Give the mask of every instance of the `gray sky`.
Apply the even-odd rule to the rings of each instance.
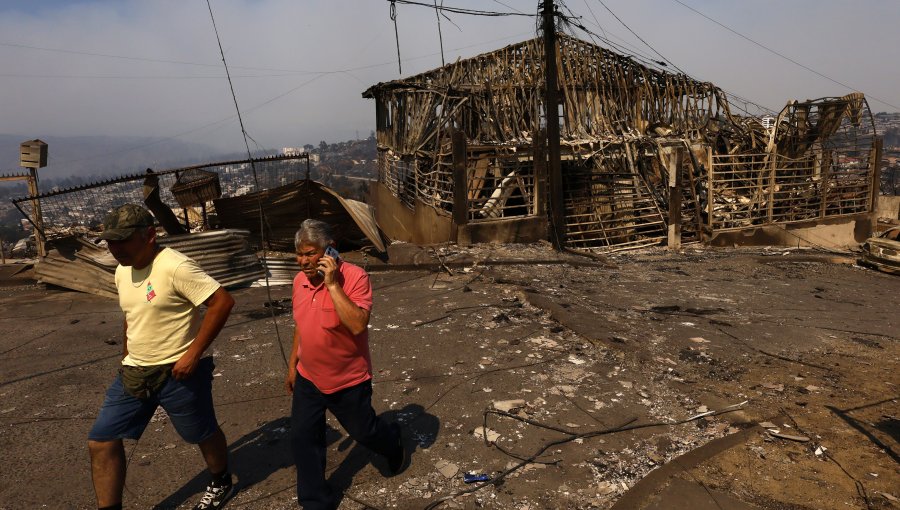
[[[0,133],[31,137],[100,135],[170,137],[236,151],[245,150],[205,0],[0,0]],[[614,18],[609,9],[661,54],[691,75],[778,111],[787,100],[839,96],[851,90],[785,60],[690,10],[686,5],[744,35],[836,81],[867,93],[872,112],[900,110],[900,68],[891,56],[900,45],[900,2],[893,0],[565,0],[587,28],[644,56],[654,53]],[[386,0],[212,0],[212,6],[246,128],[262,149],[365,137],[374,127],[374,102],[360,97],[370,85],[399,78],[394,27]],[[465,58],[533,37],[535,21],[532,17],[487,17],[450,14],[441,20],[445,60]],[[424,7],[397,4],[397,21],[403,77],[441,66],[441,58],[435,11]],[[445,6],[507,12],[536,13],[538,0],[444,0]]]

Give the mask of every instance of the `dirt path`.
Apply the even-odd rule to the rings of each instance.
[[[330,481],[346,490],[341,508],[423,508],[449,495],[474,488],[461,479],[464,471],[488,474],[502,482],[440,503],[436,508],[693,508],[837,509],[892,508],[900,494],[898,375],[899,278],[792,252],[688,250],[679,255],[654,250],[613,257],[614,268],[577,259],[578,266],[557,263],[510,265],[490,264],[489,260],[550,260],[554,255],[541,246],[445,249],[444,262],[463,261],[453,274],[413,271],[372,273],[377,295],[371,330],[376,408],[404,424],[407,442],[414,449],[411,468],[397,477],[385,478],[383,463],[347,440],[344,430],[331,421],[329,463]],[[119,359],[121,318],[115,302],[75,293],[20,287],[0,290],[0,452],[0,508],[91,508],[93,502],[84,439]],[[285,312],[272,321],[264,289],[236,290],[238,304],[224,332],[213,346],[217,366],[214,387],[218,410],[242,489],[228,508],[294,509],[294,475],[287,447],[289,401],[281,386],[285,371],[276,330],[287,347],[293,325]],[[125,503],[132,508],[179,508],[193,505],[205,480],[198,452],[180,441],[163,413],[159,415],[139,442],[126,445],[130,460]],[[487,428],[499,434],[493,447],[472,433],[485,424],[485,411],[512,399],[510,415],[487,414]],[[809,438],[801,442],[776,437],[759,422],[770,422],[779,434]],[[677,423],[742,402],[739,410]],[[537,460],[503,476],[504,472],[544,448]],[[272,299],[288,299],[288,288],[275,288]],[[631,430],[609,432],[625,423]]]

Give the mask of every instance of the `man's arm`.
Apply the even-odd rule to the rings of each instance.
[[[358,335],[366,331],[370,315],[370,311],[360,307],[350,300],[337,280],[335,274],[337,271],[337,262],[331,257],[325,256],[320,259],[319,264],[324,274],[324,283],[331,297],[341,323],[354,335]]]
[[[208,308],[195,338],[186,352],[176,363],[172,370],[172,375],[177,379],[185,379],[193,373],[202,355],[224,326],[235,303],[234,299],[223,287],[219,287],[204,303]]]
[[[299,327],[295,325],[295,331],[294,331],[292,348],[288,362],[288,372],[285,381],[285,388],[289,394],[293,393],[294,386],[297,374],[297,366],[299,359],[300,329]]]
[[[123,359],[128,356],[127,337],[127,320],[123,320],[123,341],[122,339],[123,347]]]
[[[366,331],[368,324],[370,312],[352,302],[346,294],[341,286],[336,284],[327,287],[341,322],[353,335],[358,335]]]

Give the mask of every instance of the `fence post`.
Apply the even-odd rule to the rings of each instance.
[[[533,162],[534,166],[533,209],[534,216],[542,216],[546,214],[546,192],[547,166],[545,146],[546,141],[545,132],[542,130],[538,130],[533,139]]]
[[[467,224],[468,216],[468,190],[466,160],[466,153],[467,147],[465,133],[459,130],[455,130],[452,135],[453,200],[453,221],[457,231],[456,238],[458,243],[460,242],[459,235],[459,229]]]
[[[44,225],[40,201],[37,197],[39,193],[36,168],[29,168],[29,175],[27,181],[30,196],[33,197],[32,202],[34,221],[34,234],[37,253],[40,258],[44,258],[46,254],[44,230]]]
[[[770,174],[769,185],[769,197],[767,211],[767,223],[771,225],[774,221],[774,200],[775,194],[776,172],[776,168],[778,155],[776,151],[771,154]]]
[[[669,167],[669,195],[668,228],[667,245],[669,250],[677,250],[681,248],[682,194],[681,184],[682,178],[682,170],[684,154],[684,147],[678,147],[676,151],[674,169],[670,159],[668,159]]]
[[[708,172],[707,205],[708,223],[709,226],[710,240],[714,236],[715,228],[714,229],[713,216],[714,190],[713,188],[715,164],[713,158],[712,147],[708,145],[707,150]]]
[[[878,203],[878,198],[881,194],[881,175],[881,159],[883,147],[883,137],[875,137],[875,142],[870,155],[870,164],[872,168],[872,181],[870,191],[870,200],[868,210],[871,216],[871,232],[876,232],[878,219],[877,215]]]
[[[832,167],[834,163],[834,150],[823,150],[823,159],[822,170],[820,180],[820,190],[819,194],[821,199],[819,215],[819,218],[826,218],[829,181],[830,180]]]

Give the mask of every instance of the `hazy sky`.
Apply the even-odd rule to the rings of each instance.
[[[206,0],[0,0],[0,133],[30,137],[102,135],[169,137],[241,152],[244,147]],[[610,10],[651,46],[690,75],[779,111],[788,99],[809,99],[851,92],[836,81],[866,93],[873,112],[900,110],[900,67],[893,56],[900,47],[900,2],[893,0],[576,0],[565,2],[587,28],[639,54],[654,53],[615,19]],[[361,99],[361,92],[376,83],[400,78],[394,28],[387,0],[212,0],[212,8],[247,131],[263,149],[364,137],[374,128],[374,101]],[[489,17],[448,14],[441,22],[445,61],[468,57],[534,37],[535,18],[521,16]],[[398,3],[396,10],[403,77],[441,66],[441,56],[435,10]],[[444,6],[536,14],[538,0],[444,0]],[[772,53],[692,11],[687,6],[825,76],[820,76]]]

